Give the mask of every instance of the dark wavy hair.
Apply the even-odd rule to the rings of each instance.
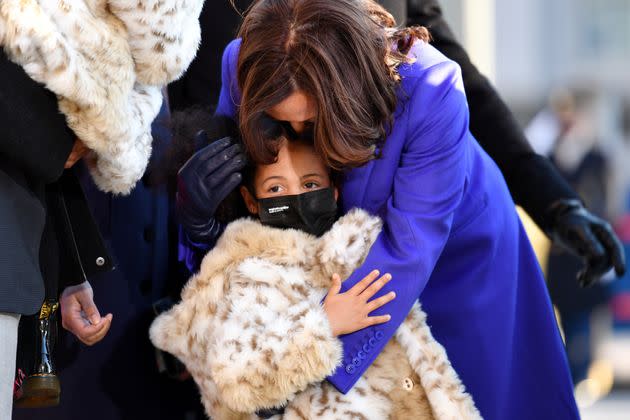
[[[362,165],[374,157],[375,147],[386,137],[397,102],[397,90],[400,80],[397,67],[410,60],[406,57],[415,40],[429,41],[429,33],[425,27],[396,28],[394,18],[381,6],[371,0],[256,0],[247,11],[239,32],[242,42],[239,53],[237,76],[242,95],[239,117],[240,131],[249,154],[257,163],[272,163],[278,153],[277,133],[269,134],[269,118],[265,112],[297,90],[301,90],[316,99],[318,112],[312,135],[316,151],[323,156],[327,165],[338,170]]]

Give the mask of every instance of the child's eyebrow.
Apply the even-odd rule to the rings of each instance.
[[[270,180],[276,179],[280,180],[284,180],[287,179],[283,176],[275,175],[273,176],[271,176],[264,179],[263,182],[264,183]]]
[[[323,175],[319,173],[310,173],[305,175],[304,174],[301,178],[301,179],[310,178],[308,177],[313,177],[324,178],[324,175]]]

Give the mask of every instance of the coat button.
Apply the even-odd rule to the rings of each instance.
[[[345,369],[348,374],[352,374],[354,373],[356,369],[354,365],[352,364],[348,364]]]
[[[368,342],[370,347],[374,347],[376,344],[376,339],[373,337],[371,337]]]
[[[359,359],[362,360],[366,359],[366,355],[365,352],[361,351],[359,351],[358,354],[357,353]]]
[[[365,353],[368,353],[370,351],[371,347],[367,343],[363,345],[362,348]]]
[[[361,360],[357,357],[354,357],[352,361],[352,364],[357,367],[361,364]]]
[[[412,379],[407,377],[403,381],[403,388],[407,391],[412,391],[414,387],[414,383]]]
[[[382,340],[384,336],[383,332],[379,331],[378,330],[375,334],[376,339],[380,341],[381,340]]]
[[[96,261],[96,265],[100,267],[104,266],[105,262],[105,259],[102,257],[97,257],[95,263]]]

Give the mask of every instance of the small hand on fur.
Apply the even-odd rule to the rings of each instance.
[[[390,292],[376,299],[370,300],[381,288],[391,280],[391,275],[388,273],[376,280],[379,275],[379,270],[374,270],[349,290],[344,293],[339,293],[341,289],[341,281],[339,275],[333,274],[333,284],[323,303],[324,309],[328,317],[334,336],[348,334],[370,326],[384,323],[390,321],[391,315],[369,316],[371,312],[391,301],[395,298],[395,292]]]

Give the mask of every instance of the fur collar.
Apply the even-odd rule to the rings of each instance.
[[[200,40],[199,16],[204,0],[1,0],[0,5],[0,43],[11,60],[22,66],[28,75],[57,95],[61,112],[65,115],[70,128],[94,153],[88,161],[95,183],[104,191],[125,194],[130,192],[145,171],[151,152],[151,124],[159,111],[162,101],[161,88],[181,76],[194,57]]]

